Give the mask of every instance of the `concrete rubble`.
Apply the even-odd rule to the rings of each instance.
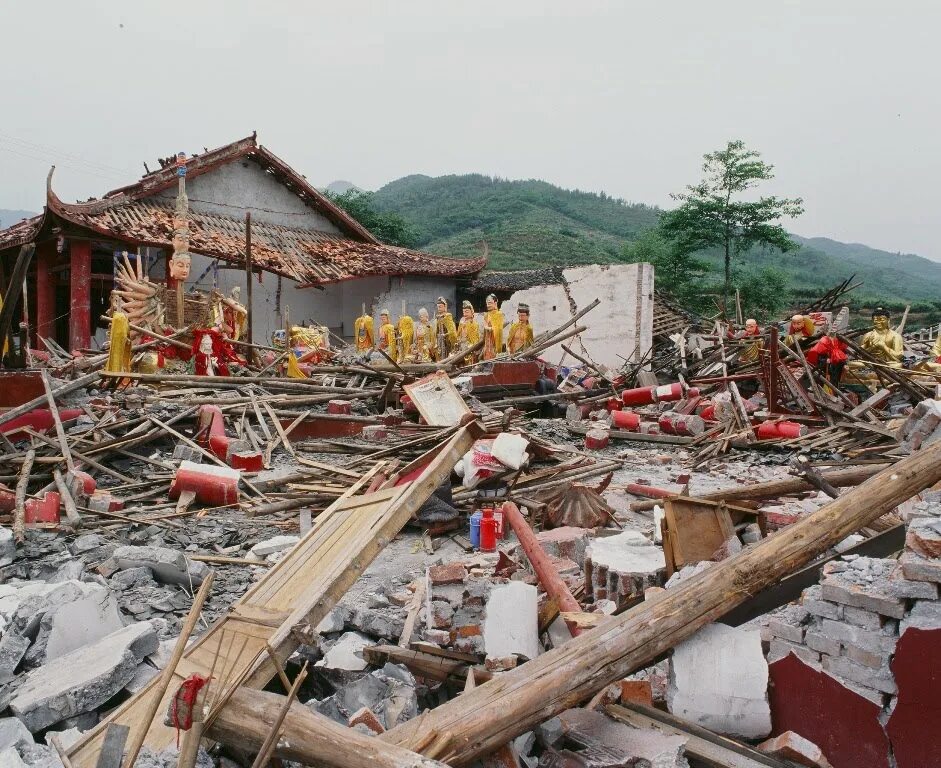
[[[311,348],[309,340],[234,348],[231,374],[206,383],[175,358],[161,373],[93,374],[106,361],[94,355],[46,355],[52,393],[7,422],[0,410],[8,477],[0,485],[0,767],[59,768],[52,735],[65,750],[147,691],[170,662],[201,585],[212,585],[186,644],[188,654],[213,622],[233,617],[275,646],[282,669],[264,689],[283,697],[304,669],[296,705],[384,745],[383,734],[456,702],[475,688],[531,668],[637,611],[656,616],[657,600],[715,576],[907,454],[917,456],[941,437],[941,409],[920,383],[889,381],[890,393],[840,398],[769,335],[763,353],[789,371],[788,386],[769,389],[763,366],[742,354],[749,340],[676,311],[671,329],[655,331],[652,274],[647,265],[566,269],[561,284],[521,289],[541,318],[533,350],[467,365],[465,360],[390,364],[349,344]],[[817,583],[777,594],[730,590],[728,599],[749,615],[693,614],[684,640],[659,648],[620,680],[589,681],[571,700],[511,735],[478,765],[689,768],[705,728],[720,746],[818,768],[848,768],[842,722],[862,713],[872,728],[860,737],[905,768],[913,733],[936,709],[911,682],[911,659],[941,644],[941,493],[929,488],[859,531],[847,531],[817,563]],[[624,313],[610,285],[596,306],[597,281],[629,273],[651,289],[631,298],[629,337],[608,343]],[[237,736],[198,752],[199,768],[248,768],[255,756]],[[805,695],[831,703],[831,737],[796,717],[793,700]],[[461,756],[443,732],[416,750],[449,764]],[[402,520],[379,527],[389,499],[417,487]],[[179,752],[144,748],[137,768],[176,766]],[[268,574],[314,574],[292,590],[266,592]],[[453,457],[445,448],[469,413],[476,420],[465,445]],[[354,545],[345,571],[319,572],[317,563]],[[450,460],[432,485],[414,481],[442,451]],[[684,531],[669,528],[679,506],[704,502]],[[161,329],[159,343],[183,352],[191,332]],[[303,593],[325,586],[313,614],[293,612]],[[187,656],[175,671],[174,690],[200,666]],[[575,314],[598,306],[598,322],[589,330]],[[29,501],[15,501],[20,469],[33,463],[22,483]],[[218,664],[240,653],[218,641]],[[592,667],[599,680],[617,659]],[[591,343],[564,350],[572,334]],[[247,607],[238,601],[253,593],[263,600]],[[282,349],[297,366],[280,367]],[[524,522],[508,523],[512,504]],[[596,647],[614,646],[614,631]]]

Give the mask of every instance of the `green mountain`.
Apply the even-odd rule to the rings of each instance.
[[[623,245],[657,223],[659,208],[628,202],[600,193],[566,190],[538,180],[513,181],[472,174],[436,177],[411,175],[389,183],[375,193],[373,200],[378,211],[398,213],[419,231],[418,248],[443,255],[466,256],[479,254],[484,240],[490,248],[489,268],[496,270],[528,269],[554,265],[620,262]],[[907,302],[941,306],[941,264],[915,255],[893,253],[824,238],[795,238],[802,246],[789,254],[753,252],[746,259],[756,267],[773,266],[787,273],[792,291],[798,296],[817,295],[854,274],[863,285],[853,295],[855,304],[868,306],[881,301],[894,307]],[[722,263],[718,254],[705,254],[718,273]]]

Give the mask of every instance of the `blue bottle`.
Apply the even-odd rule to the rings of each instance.
[[[470,528],[469,535],[472,547],[476,550],[480,548],[480,524],[482,517],[482,512],[478,509],[470,517]]]

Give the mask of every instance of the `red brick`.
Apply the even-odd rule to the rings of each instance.
[[[480,625],[471,624],[469,625],[465,625],[457,628],[455,632],[455,637],[469,637],[482,634]]]
[[[757,747],[759,751],[811,768],[832,768],[831,764],[816,745],[807,739],[792,731],[786,731],[778,736],[760,743]]]
[[[632,680],[624,679],[620,681],[620,699],[621,703],[626,704],[634,703],[650,707],[653,707],[653,703],[652,688],[650,682],[646,680]]]
[[[447,564],[431,566],[428,570],[428,576],[432,585],[436,585],[459,584],[463,583],[467,575],[466,569],[463,563],[457,562]]]
[[[363,707],[352,715],[347,724],[352,727],[358,724],[364,724],[376,734],[381,734],[385,732],[385,729],[375,714],[367,707]]]

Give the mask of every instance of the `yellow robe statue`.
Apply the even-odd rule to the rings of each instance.
[[[446,312],[442,315],[436,315],[435,320],[435,359],[440,361],[445,359],[451,355],[457,342],[457,330],[451,313]]]
[[[358,352],[369,352],[374,346],[374,322],[372,316],[364,315],[355,319],[354,326],[354,332],[356,348]]]
[[[475,317],[467,318],[462,317],[457,328],[457,347],[464,349],[469,349],[478,343],[481,339],[481,331]],[[470,354],[465,357],[465,364],[471,364],[474,362],[475,354]]]
[[[507,338],[507,348],[510,353],[514,354],[529,348],[534,344],[534,332],[531,323],[521,323],[518,321],[511,324]]]
[[[504,317],[502,311],[497,309],[488,311],[484,315],[484,326],[485,341],[482,356],[483,361],[492,359],[502,352],[503,344],[503,335]]]
[[[382,350],[393,360],[398,362],[398,348],[397,348],[395,327],[390,323],[384,323],[379,330],[379,337],[378,348]]]
[[[400,344],[399,354],[397,360],[404,361],[410,354],[412,347],[415,324],[411,316],[403,315],[398,319],[398,329]]]
[[[110,346],[108,360],[105,366],[105,371],[112,373],[125,373],[130,372],[131,364],[131,343],[129,335],[129,321],[123,312],[115,311],[112,318],[110,333]]]

